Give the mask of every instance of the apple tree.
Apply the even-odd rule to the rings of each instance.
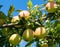
[[[60,45],[60,0],[50,0],[46,1],[48,0],[43,0],[46,2],[47,1],[47,3],[43,4],[40,5],[42,6],[36,5],[33,6],[33,4],[31,0],[28,0],[27,6],[28,10],[15,10],[15,9],[14,5],[11,5],[8,12],[8,15],[4,14],[4,12],[0,11],[0,47],[4,47],[2,46],[9,47],[16,47],[16,46],[20,47],[19,42],[20,44],[21,40],[23,40],[27,42],[28,42],[25,47],[29,47],[32,43],[36,42],[36,47],[56,47],[56,43],[59,43]],[[13,16],[13,12],[15,11],[20,13],[16,16]],[[2,5],[0,5],[0,8],[2,8]]]

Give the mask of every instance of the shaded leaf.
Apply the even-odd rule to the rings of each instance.
[[[0,19],[5,19],[6,17],[6,16],[1,10],[0,12]]]

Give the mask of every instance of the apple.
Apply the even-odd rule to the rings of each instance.
[[[46,5],[46,9],[48,13],[54,13],[56,11],[57,5],[55,2],[48,2]]]
[[[20,20],[19,16],[14,16],[11,21],[13,23],[18,22]],[[21,27],[19,25],[15,25],[15,27],[18,27],[16,28]]]
[[[24,40],[27,41],[31,41],[33,39],[34,35],[33,34],[33,30],[29,29],[27,29],[23,32],[23,36],[22,34]]]
[[[18,44],[19,44],[19,43],[21,40],[21,38],[19,34],[14,34],[10,36],[9,41],[9,42],[15,46]]]
[[[44,27],[40,27],[36,28],[36,29],[34,33],[34,36],[37,38],[41,39],[41,38],[45,37],[46,33],[46,31]]]
[[[30,16],[30,15],[29,11],[25,10],[24,10],[19,13],[19,17],[22,18],[22,17],[26,19],[27,20]]]
[[[56,3],[59,4],[60,4],[60,0],[56,0]]]
[[[18,16],[14,16],[11,21],[12,23],[16,23],[15,22],[20,20]]]

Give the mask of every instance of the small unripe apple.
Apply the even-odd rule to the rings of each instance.
[[[57,5],[55,2],[49,2],[46,4],[46,8],[47,12],[52,13],[56,11]]]
[[[36,29],[34,33],[34,36],[40,39],[41,38],[45,37],[46,33],[46,31],[44,27],[40,27],[36,28]]]
[[[11,21],[12,23],[16,23],[14,22],[19,21],[19,17],[18,16],[14,16]]]
[[[22,18],[22,17],[26,19],[27,20],[30,16],[30,15],[29,11],[25,10],[24,10],[19,13],[19,17]]]
[[[18,44],[19,44],[19,43],[21,40],[21,38],[19,34],[14,34],[10,36],[9,41],[9,42],[15,46]]]
[[[26,41],[31,41],[33,39],[34,35],[33,34],[33,30],[29,29],[26,29],[23,33],[23,39]]]

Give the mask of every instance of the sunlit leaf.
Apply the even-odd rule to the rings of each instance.
[[[27,6],[28,4],[28,9],[31,9],[33,5],[31,0],[29,0]]]
[[[15,9],[13,5],[11,5],[8,12],[8,16],[11,16]]]

